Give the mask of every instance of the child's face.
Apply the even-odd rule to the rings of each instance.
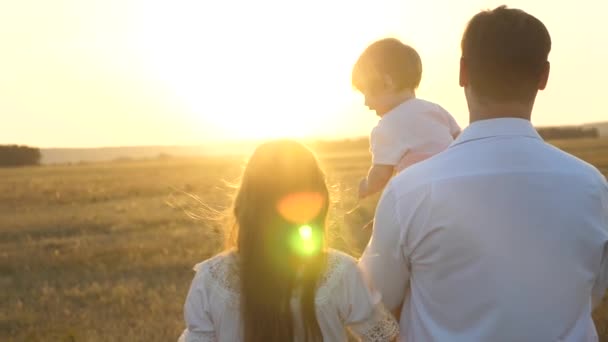
[[[395,98],[397,94],[394,89],[392,82],[383,82],[381,86],[376,85],[375,87],[368,87],[361,89],[361,93],[362,93],[365,99],[365,105],[371,110],[375,111],[378,116],[382,116],[394,108],[395,104]]]

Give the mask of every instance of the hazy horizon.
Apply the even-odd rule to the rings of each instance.
[[[59,149],[63,150],[76,149],[109,149],[132,148],[170,148],[175,147],[179,148],[186,147],[209,146],[222,145],[251,144],[255,145],[273,139],[279,139],[282,137],[270,137],[268,138],[260,138],[240,139],[236,138],[232,139],[221,139],[197,142],[183,143],[149,144],[117,145],[64,146],[31,146],[46,150]],[[292,139],[307,142],[330,142],[365,139],[369,139],[369,135],[355,135],[351,136],[316,137],[313,136],[297,137]],[[576,125],[546,126],[536,126],[537,128],[579,126],[592,126],[599,124],[602,128],[600,131],[600,137],[608,136],[608,119],[607,121],[584,123]]]
[[[242,0],[207,3],[194,0],[169,1],[119,0],[59,0],[51,2],[24,0],[0,3],[0,39],[3,43],[3,54],[0,60],[0,110],[5,115],[0,134],[0,144],[19,144],[48,148],[75,148],[195,145],[221,140],[258,140],[281,137],[332,139],[367,136],[378,118],[364,108],[362,98],[350,86],[350,70],[359,53],[372,41],[389,36],[396,37],[418,49],[423,61],[423,79],[417,96],[440,104],[453,114],[461,126],[467,126],[468,115],[463,92],[458,86],[459,42],[467,21],[480,10],[502,5],[505,1],[483,0],[450,1],[354,0],[347,4],[316,0],[285,3],[277,0],[262,0],[254,3]],[[602,87],[608,75],[604,62],[608,58],[608,48],[595,39],[608,34],[608,25],[600,25],[608,8],[608,2],[600,0],[580,0],[575,7],[566,2],[513,0],[505,4],[528,11],[544,22],[552,35],[551,74],[547,90],[539,94],[532,122],[538,126],[581,125],[608,120]]]

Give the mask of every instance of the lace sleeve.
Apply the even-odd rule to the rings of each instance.
[[[354,262],[349,261],[346,265],[342,279],[343,282],[338,295],[341,307],[340,312],[341,318],[347,328],[359,339],[366,342],[389,341],[395,338],[399,333],[399,327],[393,315],[384,307],[380,293],[374,290],[372,286],[366,283],[361,271]]]
[[[371,317],[364,321],[352,324],[348,327],[351,332],[365,342],[391,341],[392,339],[396,338],[399,332],[399,327],[392,314],[385,309],[382,304],[377,304],[375,307]]]
[[[209,332],[195,333],[184,330],[184,331],[180,337],[179,336],[178,342],[217,342],[217,340],[214,332]]]

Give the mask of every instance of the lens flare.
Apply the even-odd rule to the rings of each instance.
[[[298,228],[297,232],[292,238],[291,244],[293,250],[298,254],[302,256],[309,256],[317,254],[321,249],[321,238],[320,234],[313,229],[310,225],[303,225]]]
[[[312,237],[312,229],[309,225],[305,225],[300,227],[299,228],[299,233],[302,239],[305,240],[310,240]]]
[[[277,209],[280,215],[285,219],[290,222],[298,224],[304,224],[312,220],[319,215],[323,207],[325,201],[323,195],[317,192],[296,192],[288,195],[282,198],[277,204]]]

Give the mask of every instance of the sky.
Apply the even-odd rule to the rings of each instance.
[[[195,144],[221,140],[287,137],[340,138],[368,135],[378,118],[364,107],[362,98],[350,85],[350,73],[357,56],[372,41],[387,37],[396,37],[416,48],[422,57],[424,73],[417,96],[438,103],[451,112],[463,128],[468,124],[468,113],[462,89],[458,85],[459,43],[467,21],[479,11],[504,4],[527,11],[544,22],[552,36],[553,48],[549,58],[552,66],[548,88],[539,95],[533,116],[534,125],[571,125],[608,120],[604,83],[608,78],[607,22],[608,0],[514,0],[510,1],[476,0],[343,0],[221,0],[20,0],[0,2],[0,144],[14,143],[42,147],[82,147]]]

